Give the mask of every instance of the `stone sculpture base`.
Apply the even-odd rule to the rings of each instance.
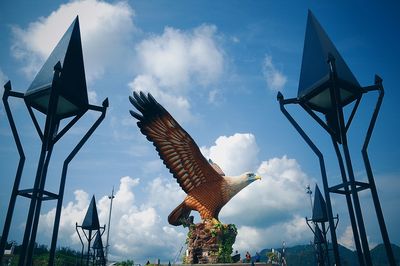
[[[232,246],[234,243],[236,238],[237,232],[236,226],[232,224],[227,225],[220,223],[216,221],[206,221],[202,223],[194,224],[190,224],[187,240],[188,249],[183,262],[187,264],[228,263],[232,262],[231,253],[232,255]]]

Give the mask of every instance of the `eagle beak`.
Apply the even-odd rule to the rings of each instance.
[[[255,176],[255,180],[261,180],[261,176],[257,175]]]

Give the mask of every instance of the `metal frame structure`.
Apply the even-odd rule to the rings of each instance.
[[[361,88],[363,93],[357,98],[352,111],[347,121],[345,121],[343,110],[343,106],[340,102],[340,91],[337,87],[337,75],[335,63],[335,58],[329,56],[328,61],[330,72],[330,95],[334,105],[332,108],[339,122],[340,139],[329,124],[324,122],[310,107],[307,103],[298,98],[284,99],[283,95],[279,92],[277,96],[280,106],[282,112],[310,147],[317,156],[319,160],[328,214],[329,228],[335,228],[330,197],[330,193],[340,194],[345,195],[352,227],[357,252],[360,265],[372,265],[370,253],[358,193],[363,190],[370,189],[383,240],[390,265],[396,265],[391,245],[389,239],[372,171],[367,151],[370,140],[381,105],[384,94],[382,80],[379,76],[375,76],[375,83],[374,85]],[[379,95],[365,138],[362,153],[368,179],[368,182],[364,182],[356,181],[351,160],[348,146],[347,133],[361,100],[362,95],[371,91],[378,91]],[[329,186],[326,171],[323,155],[317,147],[285,108],[286,104],[298,104],[331,136],[333,144],[338,160],[343,183],[333,186]],[[339,254],[336,234],[335,230],[330,230],[334,256],[336,265],[341,265]],[[344,162],[338,145],[340,144],[344,154]]]
[[[90,258],[93,257],[93,263],[94,263],[96,255],[94,251],[93,255],[91,255],[91,241],[98,235],[96,234],[100,234],[100,238],[102,236],[105,231],[105,225],[96,229],[84,229],[81,224],[79,226],[76,222],[76,231],[78,235],[82,245],[81,256],[81,265],[83,265],[83,260],[85,256],[84,253],[85,246],[81,236],[79,233],[78,227],[79,229],[80,227],[82,231],[84,236],[88,243],[88,245],[86,257],[86,265],[88,266],[90,261]],[[85,231],[86,230],[88,231],[87,235]],[[94,235],[93,233],[94,230]]]
[[[8,81],[4,87],[3,101],[8,119],[17,148],[20,158],[11,195],[0,244],[0,261],[1,261],[6,243],[8,237],[17,196],[25,197],[31,199],[23,240],[19,262],[19,265],[31,265],[40,215],[41,205],[43,201],[52,200],[57,200],[57,208],[55,217],[49,261],[49,265],[53,265],[56,247],[63,198],[67,172],[69,164],[74,157],[104,119],[108,105],[108,99],[104,100],[102,106],[89,105],[75,116],[62,130],[58,130],[62,118],[58,117],[56,113],[59,95],[59,81],[62,70],[60,61],[55,65],[49,104],[49,111],[46,117],[44,131],[42,131],[31,107],[27,102],[23,93],[12,91],[11,85]],[[20,190],[19,188],[25,160],[25,156],[15,123],[11,111],[8,101],[9,96],[26,100],[25,101],[26,106],[42,144],[36,175],[33,188]],[[45,186],[47,171],[54,146],[56,142],[89,110],[101,112],[100,116],[68,156],[64,163],[62,171],[60,186],[58,194],[45,190]]]
[[[329,252],[329,242],[327,238],[328,231],[330,230],[330,227],[325,225],[325,222],[318,222],[314,220],[311,218],[306,217],[306,222],[308,226],[313,233],[314,237],[314,242],[313,244],[317,246],[317,248],[315,247],[316,254],[318,265],[317,263],[318,266],[323,265],[331,265],[330,263]],[[336,230],[339,221],[339,217],[338,214],[333,218],[334,222],[336,219],[334,230]]]

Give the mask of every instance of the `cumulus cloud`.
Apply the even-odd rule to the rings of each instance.
[[[181,202],[184,196],[182,191],[178,191],[178,185],[173,180],[158,178],[151,181],[147,186],[148,196],[144,204],[137,202],[135,194],[141,181],[127,176],[120,179],[120,184],[115,194],[113,204],[112,219],[110,235],[110,256],[116,258],[128,258],[143,262],[150,258],[156,259],[156,256],[165,260],[172,260],[174,255],[179,249],[184,242],[186,236],[180,229],[168,225],[166,218],[169,212]],[[86,213],[89,202],[89,197],[87,193],[81,190],[75,191],[75,201],[67,203],[62,210],[58,244],[72,246],[78,250],[80,246],[80,242],[75,230],[75,222],[81,223]],[[40,221],[41,235],[50,238],[51,229],[53,225],[54,219],[55,209],[53,209],[42,215]],[[104,225],[108,220],[110,201],[107,196],[104,196],[97,201],[97,207],[99,216],[100,224]]]
[[[266,80],[268,89],[269,89],[273,91],[278,91],[282,90],[285,85],[287,81],[287,77],[279,70],[277,69],[272,60],[272,56],[266,55],[263,64],[263,71],[264,77]]]
[[[206,147],[201,147],[201,150],[204,156],[211,159],[220,166],[227,175],[239,175],[248,171],[253,171],[256,169],[258,162],[258,154],[259,150],[254,135],[249,133],[237,133],[231,136],[221,136],[217,138],[214,145],[208,148]]]
[[[339,237],[338,242],[339,243],[344,246],[352,250],[355,250],[355,245],[354,241],[352,228],[351,226],[347,226],[345,230],[341,236]]]
[[[233,249],[238,250],[242,253],[249,251],[254,254],[256,252],[260,251],[261,248],[274,247],[281,247],[283,240],[288,246],[299,244],[303,244],[305,239],[310,238],[310,230],[306,224],[304,217],[296,215],[291,220],[273,225],[268,227],[261,227],[239,226],[237,238]]]
[[[73,1],[69,3],[61,5],[58,9],[46,17],[40,17],[37,21],[30,23],[26,29],[15,26],[12,29],[14,37],[14,42],[12,48],[13,55],[24,63],[23,71],[30,79],[34,76],[47,58],[76,16],[79,15],[82,42],[86,73],[89,81],[100,77],[106,69],[112,69],[127,61],[126,58],[130,56],[130,52],[132,34],[135,29],[133,22],[134,11],[127,2],[123,1],[112,3],[94,0],[84,0],[82,1]]]
[[[85,191],[81,190],[74,191],[75,198],[75,202],[69,202],[62,208],[62,212],[60,221],[59,232],[59,236],[60,242],[67,243],[77,246],[80,242],[78,235],[76,234],[75,227],[76,222],[82,222],[89,204],[89,195]],[[51,238],[52,230],[54,223],[54,219],[56,210],[55,208],[46,213],[41,215],[40,220],[39,231],[41,236],[43,237]]]
[[[213,25],[202,25],[190,31],[183,31],[166,26],[162,35],[153,35],[143,41],[136,46],[136,50],[139,68],[141,71],[129,85],[132,90],[150,92],[173,113],[183,120],[191,120],[190,106],[188,95],[190,87],[197,86],[206,87],[217,82],[223,72],[224,66],[224,53],[218,44],[217,28]]]
[[[258,158],[258,147],[255,136],[251,134],[237,133],[231,136],[220,136],[211,147],[202,147],[202,152],[207,157],[211,157],[228,174],[240,174],[245,171],[252,170],[263,176],[262,180],[255,182],[240,192],[222,209],[220,217],[222,222],[236,224],[238,228],[238,236],[234,248],[242,252],[247,250],[254,252],[266,247],[279,247],[284,240],[289,245],[308,242],[312,237],[311,232],[307,227],[303,217],[309,210],[309,203],[304,188],[311,180],[301,169],[297,161],[286,157],[274,158],[260,162]],[[128,258],[143,262],[158,257],[164,260],[172,260],[175,255],[184,244],[187,230],[181,227],[173,227],[168,224],[167,217],[174,208],[183,201],[185,194],[171,176],[164,177],[159,176],[145,183],[136,178],[126,177],[121,178],[119,186],[116,190],[112,215],[110,253],[113,258]],[[89,195],[83,191],[75,191],[75,201],[67,203],[63,209],[60,230],[59,245],[65,243],[78,249],[79,241],[75,232],[75,223],[83,220],[89,201]],[[107,196],[102,196],[97,203],[100,223],[105,224],[108,218],[110,201]],[[54,217],[54,209],[41,216],[41,225],[43,235],[50,237],[49,233]],[[136,196],[142,190],[146,191],[145,196],[138,200]],[[199,218],[196,214],[196,223]]]
[[[356,250],[354,239],[353,232],[351,225],[348,225],[344,231],[340,236],[338,239],[338,243],[352,250]],[[370,237],[367,234],[367,238],[369,245],[369,247],[370,249],[374,248],[377,244],[375,242],[371,241]]]
[[[227,222],[239,225],[237,241],[234,248],[243,252],[247,250],[256,251],[265,247],[278,247],[284,240],[289,244],[305,243],[311,234],[305,222],[304,215],[309,212],[309,203],[304,192],[306,185],[314,182],[303,171],[295,159],[291,159],[286,156],[275,158],[260,162],[258,158],[258,147],[254,134],[235,134],[231,136],[220,136],[212,147],[201,147],[202,154],[217,163],[227,175],[237,175],[250,170],[258,173],[262,178],[240,192],[222,209],[220,216],[222,222]]]
[[[252,184],[237,195],[222,209],[221,216],[223,219],[253,226],[259,226],[266,227],[273,226],[274,224],[288,221],[293,218],[293,215],[303,215],[308,212],[309,207],[304,190],[305,186],[311,182],[310,178],[303,172],[295,159],[290,159],[285,156],[281,158],[275,158],[262,162],[257,171],[258,174],[262,176],[262,179]]]

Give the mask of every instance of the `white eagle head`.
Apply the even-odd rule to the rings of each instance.
[[[223,176],[227,184],[227,188],[226,188],[230,197],[230,198],[237,194],[239,192],[253,182],[261,178],[262,177],[251,172],[247,172],[243,174],[238,176]]]

